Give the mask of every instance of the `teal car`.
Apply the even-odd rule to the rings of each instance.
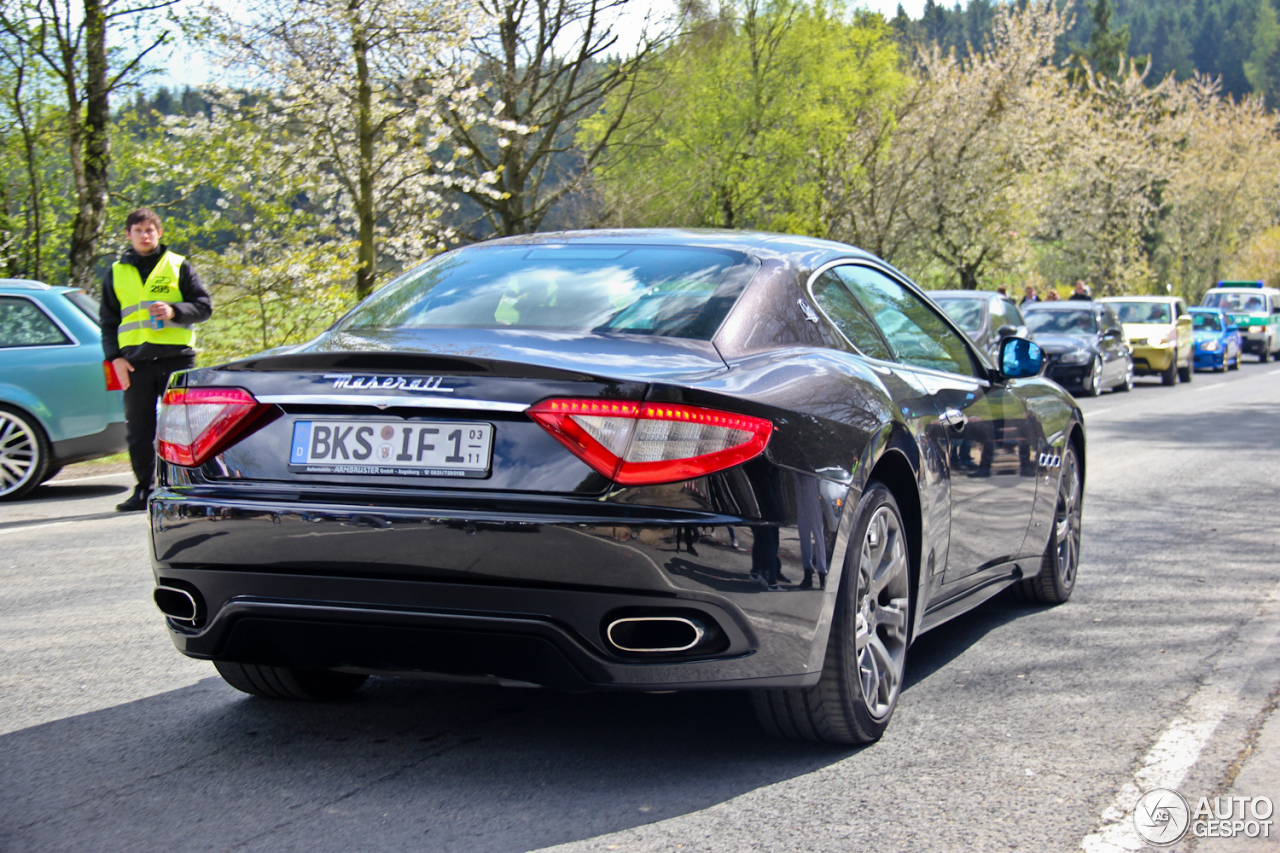
[[[124,451],[126,446],[122,391],[109,389],[100,336],[97,300],[77,289],[18,279],[0,279],[0,500],[20,498],[58,473],[62,466]]]

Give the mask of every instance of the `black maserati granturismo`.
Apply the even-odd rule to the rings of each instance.
[[[164,396],[159,422],[159,484],[149,506],[157,603],[180,652],[211,661],[230,685],[257,696],[297,699],[343,697],[372,675],[482,680],[571,689],[746,689],[766,730],[790,738],[860,744],[880,737],[896,706],[912,641],[1012,585],[1035,602],[1066,602],[1077,576],[1086,445],[1081,412],[1061,387],[1040,377],[1044,353],[1031,340],[1006,338],[993,365],[922,291],[894,268],[855,247],[815,239],[749,232],[620,230],[543,234],[496,240],[444,253],[387,284],[311,342],[177,375]]]

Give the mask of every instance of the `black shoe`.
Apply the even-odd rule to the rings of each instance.
[[[805,590],[812,589],[813,583],[812,584],[813,572],[809,570],[806,570],[801,581],[798,586],[799,589]]]
[[[126,500],[115,507],[116,511],[121,512],[133,512],[142,511],[147,509],[148,497],[149,493],[145,491],[135,490],[133,494]]]

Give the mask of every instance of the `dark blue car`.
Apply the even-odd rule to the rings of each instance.
[[[1189,309],[1193,321],[1194,343],[1194,369],[1209,369],[1221,371],[1239,368],[1240,355],[1243,349],[1243,341],[1238,327],[1232,323],[1226,312],[1220,308],[1195,307]]]

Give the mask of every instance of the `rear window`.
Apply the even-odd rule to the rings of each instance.
[[[1091,309],[1061,310],[1029,308],[1023,312],[1027,327],[1034,332],[1046,333],[1089,334],[1096,332],[1097,326],[1095,317]]]
[[[1173,319],[1169,304],[1156,302],[1111,302],[1111,306],[1116,313],[1121,323],[1130,324],[1165,324],[1172,323]]]
[[[83,291],[71,291],[64,294],[66,299],[70,302],[96,325],[100,324],[99,314],[100,306],[97,299]]]
[[[967,332],[976,332],[980,330],[982,325],[982,304],[983,300],[977,299],[950,297],[935,297],[935,300],[954,322]]]
[[[399,277],[358,306],[338,327],[344,330],[443,328],[546,329],[664,336],[710,340],[759,265],[747,255],[723,250],[683,247],[571,244],[565,245],[476,247],[445,255]]]
[[[1208,307],[1222,308],[1232,312],[1239,312],[1262,313],[1270,311],[1267,294],[1211,291],[1205,297],[1202,304]]]

